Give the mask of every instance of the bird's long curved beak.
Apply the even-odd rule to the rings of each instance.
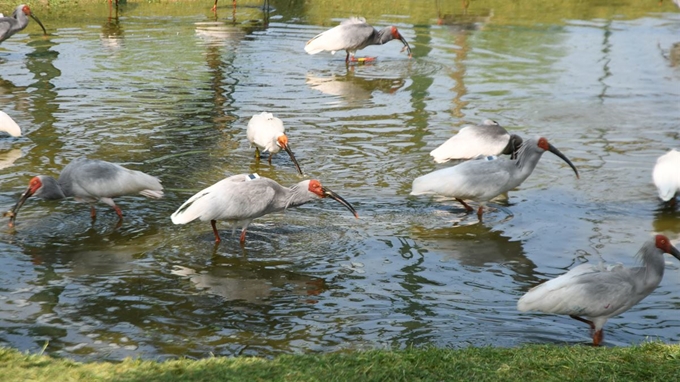
[[[41,27],[44,33],[44,35],[47,35],[46,29],[39,19],[34,15],[31,13],[30,17],[34,19]]]
[[[576,175],[577,179],[579,179],[580,178],[578,172],[576,168],[568,158],[564,155],[556,148],[551,144],[548,144],[549,148],[549,151],[559,157],[563,160],[572,168]]]
[[[407,52],[410,59],[412,56],[411,49],[408,43],[404,37],[400,35],[399,39],[404,45],[404,46],[401,51],[407,50]]]
[[[303,173],[293,153],[288,144],[286,144],[283,148],[289,155],[295,166],[297,170],[300,175],[303,175]]]
[[[9,216],[10,220],[9,221],[9,227],[14,227],[15,220],[19,210],[28,198],[32,196],[33,192],[30,187],[22,194],[21,197],[12,209],[4,214],[4,216]]]
[[[351,211],[356,218],[360,218],[359,217],[356,211],[351,204],[334,192],[324,187],[322,187],[322,191],[324,195],[333,199],[337,201],[343,205],[349,210]]]
[[[671,245],[670,246],[670,254],[676,258],[676,259],[680,260],[680,251],[675,247]]]

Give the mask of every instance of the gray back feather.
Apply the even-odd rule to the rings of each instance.
[[[139,171],[131,170],[116,164],[104,161],[79,158],[68,164],[62,171],[58,180],[65,195],[86,198],[95,198],[106,197],[111,198],[119,196],[137,194],[146,190],[161,191],[163,188],[159,179]]]

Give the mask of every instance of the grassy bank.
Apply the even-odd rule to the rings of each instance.
[[[271,359],[241,357],[237,358],[212,358],[195,361],[181,360],[162,362],[127,360],[120,363],[84,363],[35,355],[27,355],[11,349],[0,349],[0,381],[210,381],[382,381],[498,380],[509,381],[576,381],[599,380],[634,381],[676,381],[680,372],[680,346],[655,343],[648,344],[622,348],[594,348],[587,346],[532,345],[515,348],[470,348],[457,350],[441,349],[412,349],[401,351],[370,351],[313,355],[286,355]]]

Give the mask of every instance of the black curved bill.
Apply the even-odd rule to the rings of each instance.
[[[31,18],[33,18],[41,27],[44,33],[44,35],[47,35],[46,29],[39,19],[31,13]]]
[[[356,218],[360,218],[359,217],[356,211],[351,204],[334,192],[324,187],[322,187],[322,192],[327,196],[337,201],[342,204],[349,210],[351,211]]]
[[[670,254],[679,260],[680,260],[680,251],[678,249],[671,245],[671,250]]]
[[[403,47],[401,51],[402,51],[405,49],[406,49],[410,59],[411,55],[412,57],[411,49],[408,43],[403,36],[400,35],[399,41],[400,40],[404,45],[404,49]]]
[[[570,160],[551,144],[548,144],[549,147],[549,151],[559,157],[563,160],[572,168],[575,173],[577,177],[577,179],[580,178],[577,170]]]
[[[14,227],[15,221],[19,210],[28,198],[33,195],[30,191],[30,188],[25,191],[12,209],[4,214],[4,216],[9,216],[10,220],[9,221],[9,227]]]
[[[284,148],[284,149],[289,155],[295,166],[297,170],[300,175],[303,175],[303,173],[292,151],[289,146],[290,145],[286,145]]]

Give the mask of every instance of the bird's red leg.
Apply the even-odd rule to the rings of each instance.
[[[214,232],[215,237],[215,241],[216,243],[220,243],[221,241],[221,239],[218,233],[216,226],[216,220],[211,220],[211,224]]]
[[[217,5],[217,1],[219,0],[215,0],[214,5],[211,10],[212,10],[212,12],[216,13]]]
[[[96,211],[94,207],[95,206],[91,206],[91,218],[93,222],[93,224],[96,219]]]
[[[347,64],[350,60],[350,54],[348,50],[347,52],[345,61]]]
[[[570,315],[571,318],[585,323],[589,325],[591,329],[595,329],[595,324],[591,321],[574,315]]]
[[[467,212],[471,212],[475,210],[471,207],[461,199],[457,198],[456,199],[457,201],[462,204]]]
[[[483,210],[483,206],[480,205],[478,208],[477,215],[479,219],[479,221],[482,221]]]
[[[603,330],[601,329],[599,330],[594,332],[593,335],[593,346],[599,346],[603,339]],[[571,318],[585,323],[589,325],[592,331],[595,329],[595,324],[591,321],[578,316],[572,315],[570,315]]]
[[[599,346],[602,341],[604,336],[603,333],[603,329],[600,329],[593,334],[593,346]]]
[[[244,227],[241,233],[240,238],[240,244],[243,245],[245,244],[246,232],[247,227]]]
[[[116,205],[113,206],[113,207],[116,213],[119,217],[120,220],[124,219],[123,218],[122,210]]]

